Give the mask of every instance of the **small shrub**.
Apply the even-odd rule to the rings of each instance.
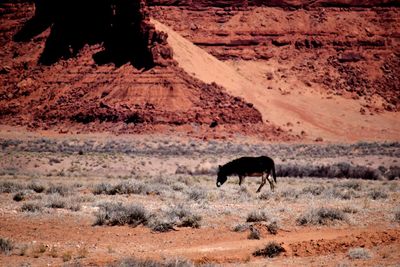
[[[302,193],[306,194],[310,194],[316,196],[321,195],[321,193],[326,189],[322,186],[317,185],[315,186],[316,185],[313,185],[305,187],[302,189]]]
[[[265,212],[261,210],[256,210],[258,211],[253,211],[249,213],[247,217],[246,222],[253,222],[268,221],[269,217],[268,216]]]
[[[269,191],[265,192],[264,192],[260,194],[259,199],[264,200],[268,200],[272,198],[273,197],[273,193]]]
[[[203,189],[194,189],[189,192],[189,199],[196,201],[203,200],[201,199],[206,199],[207,197],[207,191],[206,191]]]
[[[341,188],[333,187],[324,191],[324,197],[330,199],[328,198],[333,198],[345,200],[350,200],[350,199],[359,197],[359,194],[357,193],[352,189],[347,189]]]
[[[233,227],[233,231],[238,232],[243,232],[247,230],[248,228],[249,230],[249,225],[247,224],[237,224],[237,225]]]
[[[21,210],[23,212],[41,212],[43,210],[43,206],[37,202],[27,202],[22,205]]]
[[[67,251],[62,254],[62,258],[63,262],[67,262],[71,260],[72,258],[72,253],[71,251]]]
[[[350,189],[357,191],[361,191],[362,189],[362,183],[359,181],[354,180],[350,180],[339,184],[339,187]]]
[[[0,252],[5,254],[8,255],[9,255],[11,251],[12,251],[14,247],[13,242],[9,239],[0,237]]]
[[[254,252],[253,255],[256,256],[260,256],[272,258],[278,256],[280,253],[285,252],[285,249],[278,243],[274,241],[272,241],[268,243],[264,249],[260,249]]]
[[[143,206],[134,204],[123,205],[122,203],[113,203],[110,202],[100,205],[100,209],[96,216],[96,220],[95,225],[102,225],[106,224],[111,225],[123,225],[127,224],[135,227],[141,224],[146,224],[148,220],[149,216],[147,212]]]
[[[337,221],[341,221],[346,220],[346,218],[345,214],[341,211],[337,209],[330,208],[326,208],[322,207],[322,208],[313,209],[309,211],[305,214],[298,217],[297,222],[300,225],[306,225],[310,224],[317,225],[326,225],[331,222]]]
[[[276,235],[278,232],[278,227],[279,229],[277,222],[275,221],[273,222],[272,222],[267,225],[267,229],[270,234]]]
[[[297,199],[299,196],[299,192],[297,190],[290,188],[288,189],[287,189],[283,191],[281,191],[280,196],[286,199]]]
[[[260,234],[259,230],[258,230],[252,226],[250,226],[250,232],[248,236],[248,239],[257,240],[261,239],[260,238]]]
[[[202,218],[200,215],[194,214],[188,209],[185,206],[181,205],[177,205],[175,206],[170,208],[167,212],[166,214],[170,219],[173,222],[178,226],[184,227],[188,227],[199,228]]]
[[[16,192],[23,189],[23,186],[14,182],[8,181],[3,181],[1,182],[0,183],[0,193],[11,193]]]
[[[394,216],[395,221],[400,222],[400,208],[399,208],[395,211]]]
[[[32,190],[36,192],[37,193],[41,193],[45,191],[46,187],[42,184],[35,182],[31,182],[33,183],[30,183],[27,187]]]
[[[67,196],[70,192],[70,188],[69,188],[64,185],[52,185],[46,190],[46,194],[58,194],[62,196]]]
[[[174,222],[170,220],[167,219],[169,218],[161,218],[160,216],[152,215],[148,218],[147,226],[151,228],[153,231],[160,232],[167,232],[172,230],[176,230],[174,228]]]
[[[391,166],[387,172],[385,173],[385,177],[387,177],[387,179],[392,180],[399,179],[400,177],[400,167],[398,166]]]
[[[372,189],[368,194],[368,196],[374,200],[382,199],[386,199],[388,196],[388,194],[380,189]]]
[[[24,200],[26,195],[27,194],[23,191],[17,193],[13,196],[13,200],[19,202]]]
[[[370,251],[364,248],[351,248],[353,249],[349,249],[348,254],[349,258],[352,259],[357,259],[366,260],[371,258],[372,257]]]
[[[116,262],[109,266],[114,267],[191,267],[195,266],[192,262],[188,261],[189,260],[180,259],[168,260],[164,262],[159,262],[152,260],[146,259],[148,260],[143,260],[132,258],[127,258]],[[211,266],[209,265],[203,265],[199,264],[201,265],[195,265],[198,266]]]
[[[94,186],[93,191],[92,189],[93,194],[105,194],[109,195],[124,194],[147,194],[150,190],[148,186],[144,183],[139,181],[127,181],[129,182],[124,181],[115,185],[112,185],[108,183],[101,183]]]
[[[92,190],[92,193],[96,195],[103,194],[110,194],[107,192],[111,192],[113,187],[111,184],[107,183],[99,183],[101,184],[96,184]]]
[[[174,230],[174,224],[171,222],[165,222],[159,221],[151,224],[150,227],[153,231],[160,232],[167,232],[173,230]]]
[[[347,207],[342,208],[342,211],[346,213],[353,214],[358,213],[359,210],[357,208],[349,206],[345,206]]]
[[[60,208],[58,209],[66,208],[67,205],[65,199],[60,196],[61,195],[55,194],[54,194],[47,199],[47,203],[44,205],[49,208],[55,208],[53,209]]]
[[[199,215],[193,214],[188,215],[190,216],[185,216],[185,217],[181,219],[181,222],[179,226],[184,227],[186,227],[199,228],[201,224],[200,223],[202,219],[203,218]]]

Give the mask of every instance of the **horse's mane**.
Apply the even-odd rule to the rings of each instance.
[[[236,162],[238,160],[234,159],[236,160],[233,160],[221,166],[220,171],[225,175],[229,175],[234,171]]]

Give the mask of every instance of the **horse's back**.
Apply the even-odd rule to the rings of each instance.
[[[238,172],[250,173],[254,172],[255,173],[261,173],[270,170],[273,165],[274,164],[272,159],[266,156],[261,156],[259,157],[242,157],[235,160],[230,163],[238,170]]]

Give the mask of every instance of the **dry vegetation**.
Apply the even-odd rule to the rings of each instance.
[[[211,252],[206,262],[191,252],[191,242],[212,246],[222,235],[230,236],[232,242],[248,239],[250,252],[239,250],[247,255],[242,258],[228,255],[224,258],[244,264],[249,261],[262,265],[269,260],[256,256],[276,257],[272,260],[283,260],[299,253],[295,243],[285,242],[282,238],[290,237],[293,231],[314,231],[311,229],[368,229],[379,224],[384,232],[387,226],[398,229],[400,188],[398,177],[400,143],[362,143],[350,145],[289,145],[237,142],[197,141],[193,140],[185,141],[159,139],[134,141],[123,139],[115,141],[63,139],[30,139],[26,140],[2,139],[0,143],[1,147],[0,180],[0,211],[4,219],[1,223],[1,264],[8,256],[15,264],[30,263],[79,263],[84,265],[96,263],[98,255],[106,255],[107,262],[114,266],[191,266],[196,263],[225,263]],[[276,159],[279,169],[277,191],[272,193],[267,187],[259,194],[255,193],[260,178],[247,178],[243,186],[239,187],[237,177],[231,177],[225,185],[220,188],[215,187],[216,166],[241,155],[254,155],[267,154]],[[16,236],[12,229],[28,231],[24,225],[56,222],[61,231],[70,224],[75,221],[93,236],[100,231],[98,242],[82,234],[65,233],[67,241],[56,241],[55,233],[43,234],[31,239],[25,234]],[[342,251],[333,249],[335,262],[344,262],[356,259],[394,261],[398,259],[380,254],[379,247],[367,243],[369,254],[358,249]],[[116,236],[106,233],[116,231],[122,227],[129,227],[122,232],[140,236],[140,247],[131,248],[140,254],[132,258],[130,253],[119,240],[121,233]],[[182,235],[199,237],[182,244],[173,237]],[[171,252],[167,242],[177,242],[176,252]],[[321,255],[331,255],[330,246]],[[172,261],[177,256],[194,261],[186,260]],[[318,257],[321,252],[317,252],[312,257]],[[276,239],[282,241],[270,243]],[[323,238],[317,235],[314,239]]]

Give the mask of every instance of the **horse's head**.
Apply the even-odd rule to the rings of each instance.
[[[227,178],[227,176],[224,170],[223,171],[223,167],[219,166],[218,174],[217,178],[217,182],[216,183],[217,187],[219,187],[226,182]]]

